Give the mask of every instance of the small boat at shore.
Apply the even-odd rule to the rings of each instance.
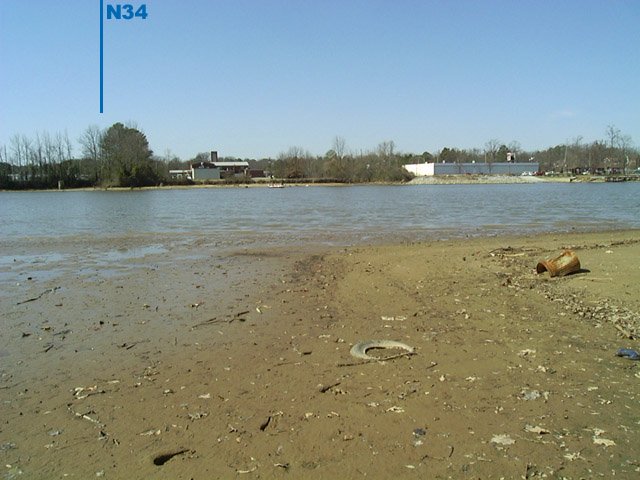
[[[272,183],[267,186],[270,188],[283,188],[285,187],[284,183]]]

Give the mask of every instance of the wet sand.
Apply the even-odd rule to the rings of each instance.
[[[111,254],[99,256],[81,239],[69,246],[49,239],[20,245],[0,244],[0,254],[17,258],[1,267],[0,393],[2,478],[194,478],[592,478],[597,477],[636,478],[638,474],[640,363],[614,355],[620,347],[639,349],[640,321],[640,231],[510,238],[505,237],[308,251],[287,249],[251,250],[208,254],[205,241],[196,252],[170,239],[131,239],[102,246]],[[414,348],[416,354],[382,362],[363,362],[348,354],[353,343],[369,339],[401,341]],[[581,261],[583,271],[560,279],[534,273],[537,261],[557,255],[564,247],[572,247]],[[156,252],[149,244],[166,246]]]

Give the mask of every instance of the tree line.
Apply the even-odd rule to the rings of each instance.
[[[56,188],[63,186],[67,188],[99,186],[103,187],[118,186],[127,187],[157,185],[166,175],[166,166],[164,162],[154,157],[145,135],[134,126],[116,123],[104,131],[96,126],[89,126],[78,140],[82,153],[80,158],[74,157],[72,144],[67,134],[37,134],[34,139],[23,135],[15,135],[10,138],[9,145],[0,146],[0,188],[9,189],[31,188],[36,189]]]
[[[339,136],[334,138],[330,148],[324,155],[314,156],[302,147],[294,146],[281,153],[275,158],[245,159],[252,170],[261,170],[273,178],[312,181],[332,181],[350,183],[375,182],[400,182],[409,180],[412,176],[403,168],[404,164],[431,162],[460,163],[488,163],[508,161],[538,162],[540,170],[562,173],[588,172],[595,173],[622,173],[637,172],[640,167],[640,152],[633,146],[632,139],[610,124],[606,130],[604,139],[586,143],[579,136],[561,145],[534,151],[524,151],[518,142],[503,143],[496,139],[488,140],[482,148],[464,149],[446,147],[435,153],[425,152],[418,154],[397,152],[394,141],[383,141],[372,150],[355,152],[350,150],[345,139]],[[169,169],[188,169],[191,164],[209,160],[209,152],[199,153],[189,160],[183,160],[167,152],[163,157],[155,156],[144,133],[134,124],[116,123],[104,130],[94,125],[86,128],[77,141],[80,147],[80,156],[75,156],[72,142],[66,133],[39,133],[33,138],[17,134],[11,137],[8,145],[0,145],[0,189],[31,189],[89,187],[137,187],[186,182],[170,178]],[[220,157],[221,161],[240,160],[234,157]],[[236,178],[232,181],[251,181],[250,177]]]

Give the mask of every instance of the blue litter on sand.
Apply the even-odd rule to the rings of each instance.
[[[640,360],[640,353],[632,349],[625,348],[621,348],[617,351],[616,355],[620,357],[625,357],[631,360]]]

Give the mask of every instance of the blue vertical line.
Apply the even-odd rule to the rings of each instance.
[[[104,57],[103,53],[104,51],[103,38],[104,34],[103,30],[104,16],[103,12],[104,4],[104,0],[100,0],[100,113],[104,112],[103,104],[104,78]]]

